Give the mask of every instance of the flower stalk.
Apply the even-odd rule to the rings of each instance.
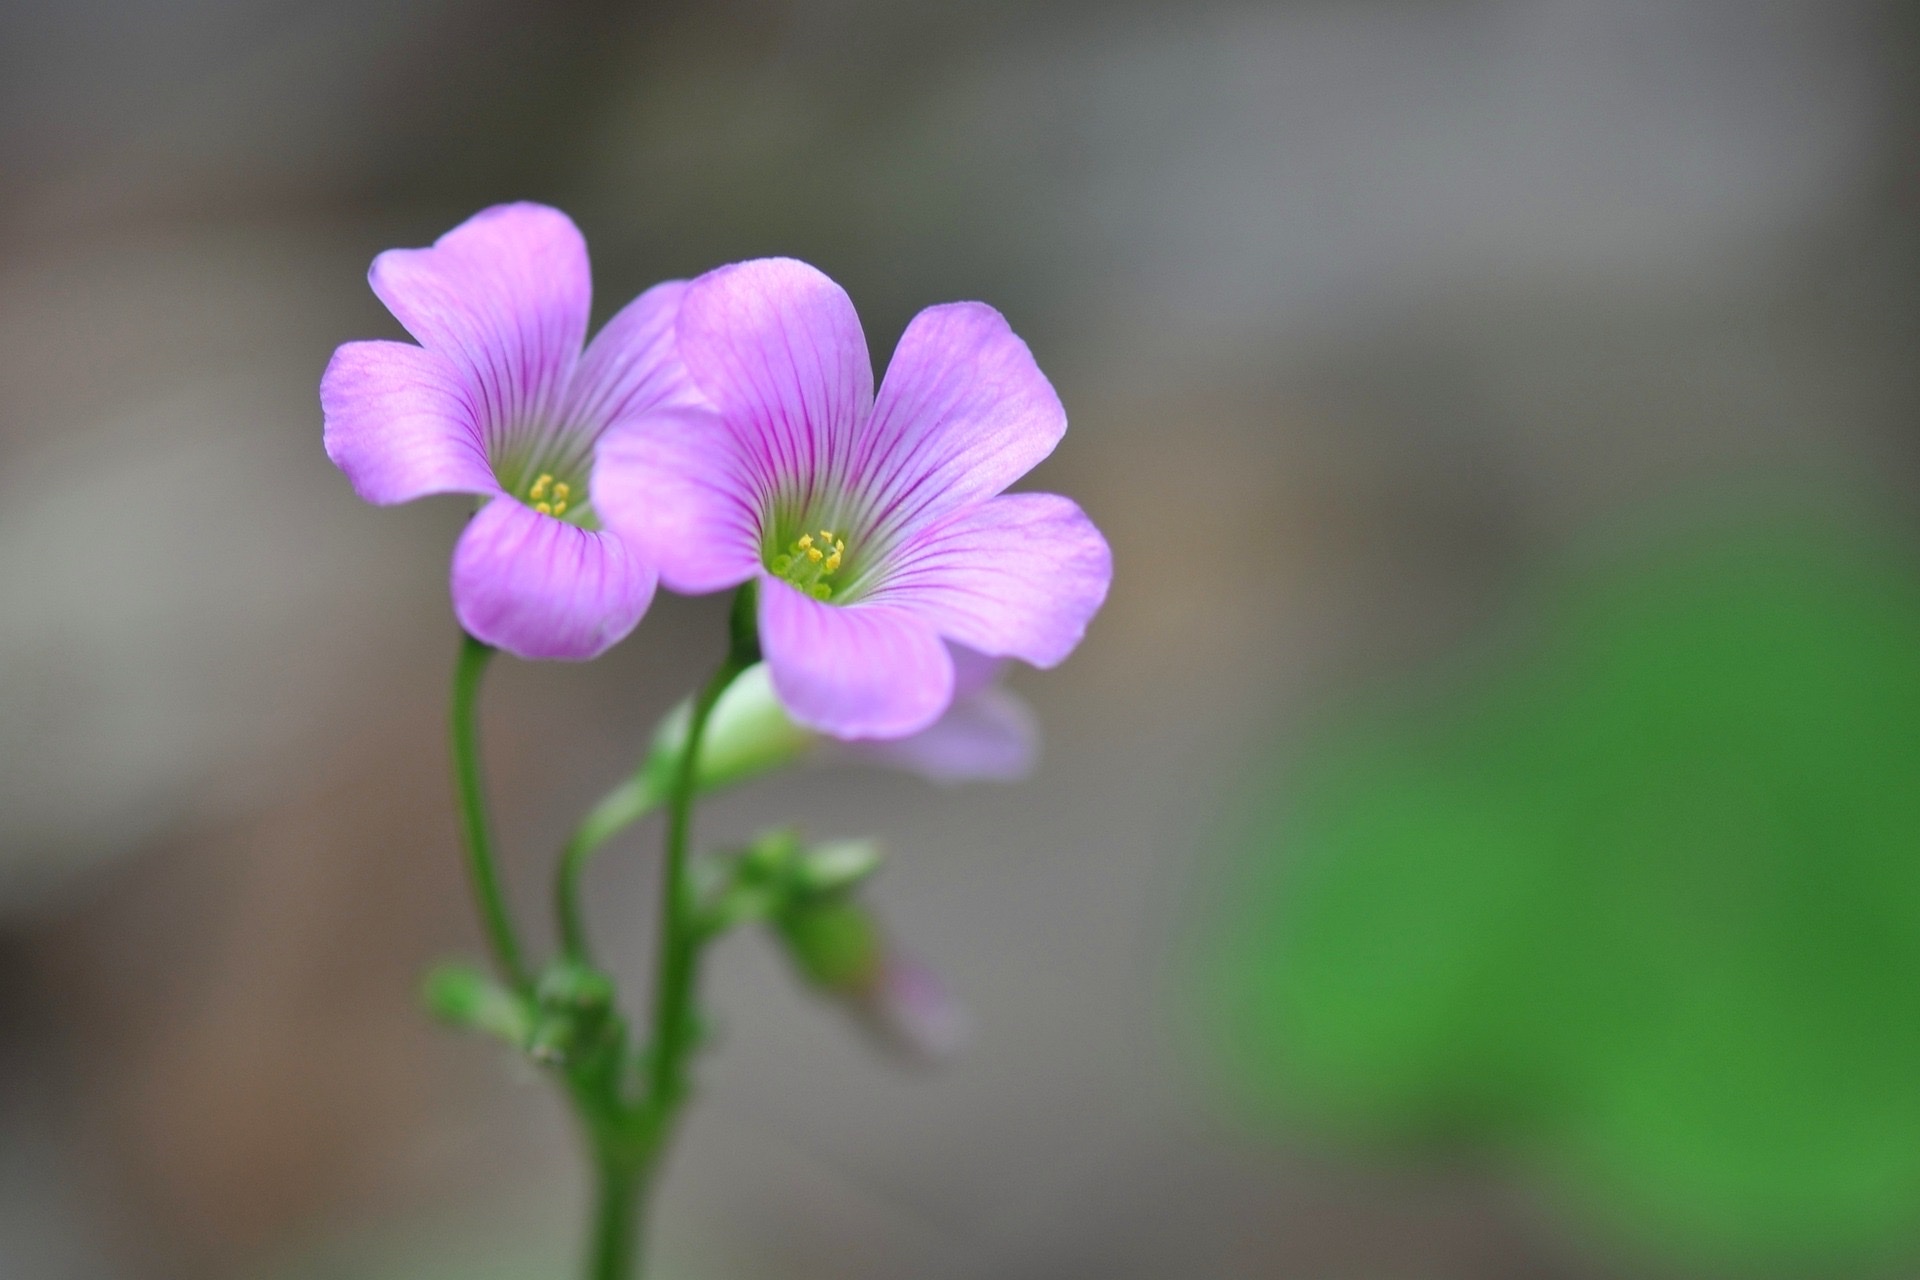
[[[494,649],[463,632],[451,700],[450,735],[462,840],[476,904],[496,965],[503,979],[523,994],[530,991],[533,985],[502,888],[495,858],[479,753],[476,706],[478,691]]]

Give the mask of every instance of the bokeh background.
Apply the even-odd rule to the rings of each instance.
[[[879,358],[921,305],[980,297],[1004,310],[1062,391],[1074,428],[1031,483],[1079,497],[1114,543],[1115,591],[1079,654],[1058,672],[1015,677],[1047,725],[1045,763],[1025,786],[952,791],[863,772],[806,771],[711,805],[703,830],[720,839],[796,813],[819,835],[880,833],[894,853],[878,899],[972,1010],[972,1044],[942,1073],[907,1073],[875,1056],[750,937],[721,952],[707,988],[724,1030],[659,1210],[663,1276],[1377,1280],[1912,1274],[1920,1210],[1920,870],[1920,573],[1911,554],[1920,436],[1920,14],[1891,0],[1182,0],[1174,2],[13,0],[0,5],[0,1276],[25,1280],[512,1280],[568,1274],[582,1190],[560,1106],[528,1071],[418,1014],[420,971],[478,944],[459,873],[440,733],[455,634],[443,582],[461,503],[365,508],[322,455],[316,380],[337,342],[399,333],[363,283],[380,248],[424,243],[483,205],[523,197],[566,207],[592,246],[598,319],[653,281],[771,252],[808,258],[851,289]],[[538,922],[550,851],[712,657],[722,621],[713,601],[662,600],[631,642],[592,667],[502,665],[486,704],[497,808],[525,918]],[[651,842],[640,832],[595,872],[594,925],[630,974],[645,967]]]

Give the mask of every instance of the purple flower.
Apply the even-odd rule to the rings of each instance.
[[[451,591],[458,621],[475,637],[525,658],[588,659],[630,633],[652,600],[658,572],[627,538],[603,529],[589,498],[595,446],[609,426],[649,412],[699,402],[673,349],[673,324],[686,285],[676,282],[650,289],[621,310],[583,351],[592,290],[585,241],[570,219],[555,209],[524,203],[488,208],[441,237],[431,248],[390,250],[376,257],[369,276],[373,291],[421,345],[387,341],[347,342],[337,350],[320,383],[327,453],[365,500],[385,506],[439,493],[473,494],[484,502],[460,538],[452,562]]]
[[[987,654],[1052,667],[1070,654],[1104,599],[1112,573],[1108,544],[1076,504],[1056,495],[1001,493],[1050,452],[1066,430],[1064,409],[1027,349],[993,308],[972,302],[923,310],[904,333],[877,399],[865,340],[849,296],[820,272],[795,260],[767,259],[720,268],[688,285],[676,326],[681,358],[710,407],[659,410],[606,437],[594,481],[594,503],[657,564],[668,587],[693,594],[758,580],[760,640],[776,691],[797,722],[841,738],[900,738],[933,724],[953,699],[954,667],[947,641]]]

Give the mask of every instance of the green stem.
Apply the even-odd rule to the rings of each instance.
[[[651,1163],[651,1156],[633,1159],[601,1151],[595,1158],[596,1196],[587,1274],[589,1280],[629,1280],[637,1275],[642,1249],[645,1190]]]
[[[668,806],[662,884],[661,919],[651,1051],[644,1061],[646,1089],[637,1100],[628,1100],[624,1027],[617,1028],[609,1055],[577,1063],[568,1082],[593,1155],[596,1195],[587,1280],[630,1280],[639,1274],[646,1203],[658,1165],[687,1092],[687,1063],[696,1042],[693,1006],[699,954],[706,939],[688,872],[693,804],[698,787],[698,762],[707,723],[716,703],[738,675],[759,659],[752,584],[735,596],[728,655],[694,700],[685,739],[664,787],[660,770],[642,769],[601,801],[576,830],[563,853],[556,883],[556,906],[564,945],[572,958],[583,961],[588,951],[579,893],[581,872],[598,845],[664,799]]]
[[[479,754],[476,714],[477,694],[494,649],[464,633],[456,667],[451,701],[450,734],[462,838],[476,904],[497,966],[503,977],[522,993],[530,992],[534,984],[526,967],[499,878],[494,852]]]
[[[685,1064],[693,1039],[693,994],[699,947],[698,907],[689,890],[688,859],[693,803],[697,787],[697,764],[707,722],[716,703],[731,683],[758,658],[753,622],[754,594],[750,583],[736,598],[729,654],[694,700],[686,738],[669,793],[663,864],[661,945],[658,964],[649,1095],[665,1130],[686,1091]]]

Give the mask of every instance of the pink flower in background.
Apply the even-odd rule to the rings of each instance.
[[[352,341],[338,348],[321,381],[326,450],[364,500],[385,505],[443,493],[471,494],[485,500],[454,550],[451,589],[456,616],[474,637],[525,658],[584,659],[596,656],[630,632],[645,612],[656,586],[657,570],[627,539],[602,527],[589,498],[595,446],[608,427],[651,411],[698,402],[673,349],[673,322],[686,286],[676,281],[647,291],[614,316],[583,352],[592,290],[585,241],[566,214],[537,204],[512,204],[488,208],[441,237],[431,248],[391,250],[376,257],[369,275],[373,291],[418,342]]]
[[[1022,699],[998,683],[1005,661],[988,658],[959,646],[948,645],[955,670],[953,700],[945,712],[929,727],[902,738],[843,742],[838,752],[852,759],[901,770],[945,786],[980,781],[1018,782],[1032,772],[1039,752],[1040,734],[1034,713]]]
[[[952,702],[956,672],[947,640],[986,655],[1051,667],[1069,655],[1103,601],[1112,575],[1108,544],[1076,504],[1057,495],[1001,492],[1049,454],[1066,429],[1065,411],[1026,347],[994,309],[974,302],[929,307],[907,327],[877,398],[865,339],[847,294],[817,270],[796,261],[770,258],[721,268],[688,285],[677,326],[680,354],[707,407],[670,406],[627,423],[604,439],[592,496],[611,527],[628,534],[673,590],[700,594],[758,580],[760,639],[775,690],[796,722],[842,738],[900,738],[932,725]]]

